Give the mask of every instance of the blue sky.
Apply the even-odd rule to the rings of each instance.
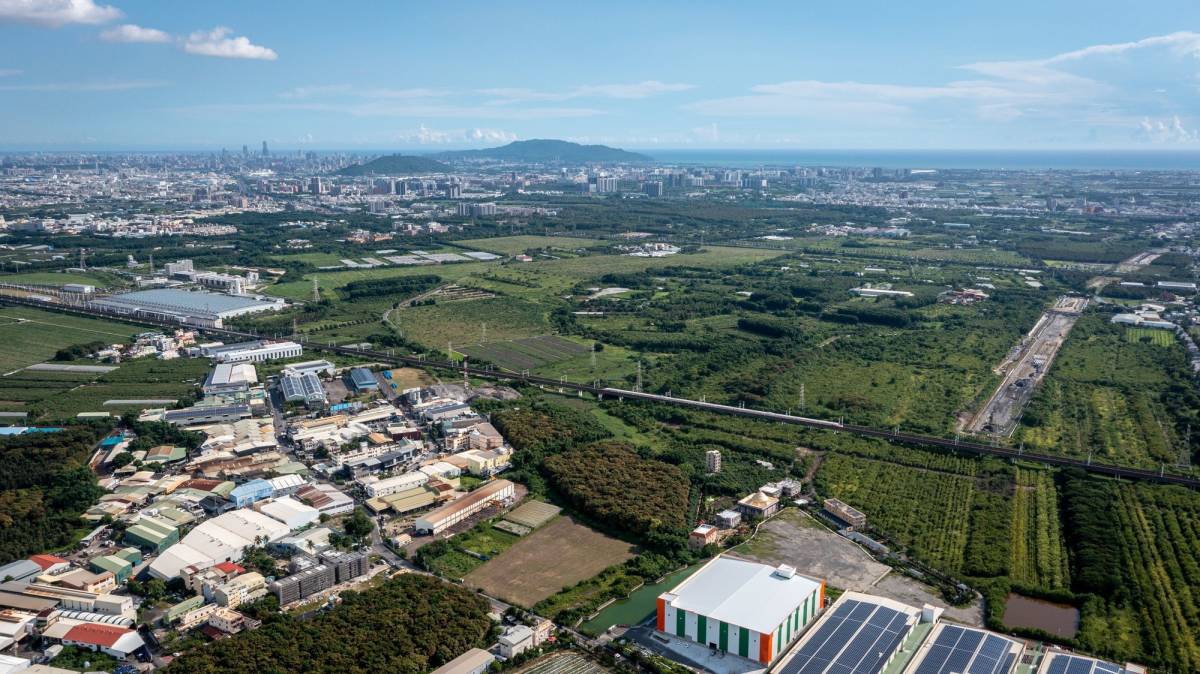
[[[0,0],[0,148],[235,149],[265,140],[278,149],[426,149],[498,145],[513,139],[551,137],[637,148],[973,149],[1070,148],[1200,149],[1200,4],[1194,0],[945,2],[860,0],[854,3],[764,2],[403,2],[56,0]]]

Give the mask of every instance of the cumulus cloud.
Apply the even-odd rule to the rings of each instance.
[[[491,104],[498,105],[534,101],[561,101],[579,98],[642,99],[661,94],[686,91],[694,88],[694,85],[681,83],[665,83],[653,80],[634,83],[622,84],[581,85],[565,91],[555,92],[537,90],[525,88],[492,88],[480,90],[482,94],[498,97]]]
[[[1152,119],[1146,116],[1138,123],[1138,131],[1141,138],[1146,141],[1159,144],[1188,144],[1197,142],[1200,138],[1200,134],[1194,129],[1187,129],[1178,115],[1174,115],[1169,118],[1163,119]]]
[[[171,41],[171,36],[164,31],[152,28],[143,27],[133,24],[123,24],[101,32],[100,36],[104,41],[122,43],[166,43]]]
[[[417,129],[404,131],[395,134],[389,139],[393,142],[407,144],[436,145],[457,144],[491,144],[512,142],[518,139],[517,134],[505,130],[489,128],[479,128],[444,130],[431,129],[422,124]]]
[[[275,60],[279,57],[274,50],[251,43],[246,36],[232,36],[232,30],[226,27],[217,27],[210,31],[196,31],[183,38],[181,46],[184,51],[189,54],[236,59]]]
[[[0,23],[7,22],[24,23],[50,27],[58,27],[68,24],[103,24],[121,17],[121,11],[109,5],[98,5],[92,0],[0,0]]]

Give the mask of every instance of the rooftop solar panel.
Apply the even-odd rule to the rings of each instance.
[[[976,629],[947,624],[943,624],[933,642],[925,651],[914,674],[1009,674],[1016,656],[1009,653],[1015,642],[1005,638]]]
[[[908,617],[905,613],[872,603],[847,600],[837,607],[784,666],[779,674],[878,674],[905,636]]]

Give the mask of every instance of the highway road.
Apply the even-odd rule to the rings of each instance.
[[[432,360],[417,356],[396,355],[390,352],[356,349],[300,339],[301,343],[310,350],[362,357],[377,361],[464,374],[474,377],[535,385],[546,389],[587,393],[603,398],[640,400],[811,428],[877,438],[917,446],[942,448],[964,453],[1030,461],[1054,466],[1079,468],[1091,472],[1120,478],[1135,479],[1200,488],[1200,478],[1167,472],[1165,465],[1156,471],[1112,465],[1023,451],[1019,449],[941,437],[900,432],[894,429],[882,429],[767,411],[605,386],[599,383],[585,384],[521,373],[508,372],[488,367],[468,366],[448,361]],[[67,306],[38,299],[0,295],[0,303],[13,303],[66,313],[94,316],[166,328],[179,328],[180,324],[131,317],[92,307]],[[249,340],[270,338],[270,335],[224,329],[196,328],[202,332],[217,337]]]

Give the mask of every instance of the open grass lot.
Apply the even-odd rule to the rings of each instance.
[[[488,342],[523,339],[545,334],[552,331],[545,306],[517,298],[497,297],[490,299],[447,303],[407,308],[391,313],[391,321],[404,336],[434,349],[444,349],[447,343],[462,345],[479,344],[484,335],[483,323],[487,323],[486,334]]]
[[[1101,460],[1105,462],[1152,468],[1179,460],[1183,430],[1197,412],[1188,401],[1178,397],[1191,377],[1186,352],[1169,331],[1144,330],[1148,339],[1130,339],[1131,329],[1109,323],[1104,315],[1086,315],[1078,322],[1031,402],[1016,433],[1017,440],[1040,451]]]
[[[436,558],[432,563],[432,571],[446,578],[453,579],[461,579],[466,577],[488,560],[499,555],[520,540],[516,535],[494,528],[490,522],[485,522],[450,539],[453,549],[449,552]]]
[[[102,272],[22,272],[13,274],[5,274],[2,279],[6,283],[58,286],[73,283],[92,285],[99,287],[105,287],[116,282],[116,277],[110,274]]]
[[[138,331],[137,327],[129,324],[72,316],[22,307],[2,307],[0,311],[0,373],[42,362],[53,357],[57,350],[68,346],[96,341],[125,342]]]
[[[457,349],[477,361],[484,361],[506,369],[517,371],[536,368],[549,364],[562,361],[586,353],[587,349],[578,343],[556,336],[545,335],[531,338],[501,342],[493,342]]]
[[[520,606],[530,607],[564,588],[591,577],[608,567],[632,558],[635,549],[632,545],[597,532],[568,517],[560,517],[554,521],[522,539],[503,553],[466,576],[465,584]]]
[[[570,250],[589,247],[605,243],[597,239],[570,237],[525,235],[482,239],[463,240],[456,243],[473,249],[505,255],[517,255],[531,249],[539,249],[556,248]]]

